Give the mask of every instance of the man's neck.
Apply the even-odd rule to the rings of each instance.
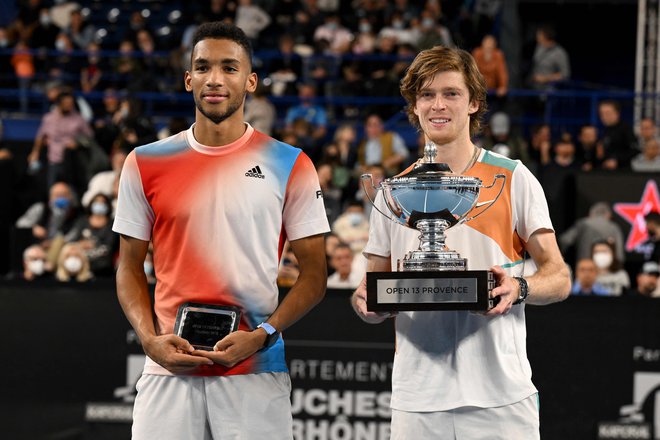
[[[205,146],[222,146],[230,144],[240,138],[245,132],[247,128],[242,118],[243,109],[239,109],[234,115],[218,124],[215,124],[205,117],[197,117],[192,131],[196,141]]]
[[[446,163],[454,173],[460,174],[464,172],[472,160],[475,154],[476,146],[470,141],[465,142],[455,143],[440,145],[436,144],[437,150],[436,162]]]

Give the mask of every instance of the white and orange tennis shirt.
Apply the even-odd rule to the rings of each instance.
[[[194,140],[193,127],[171,137],[137,148],[128,155],[120,178],[119,195],[113,231],[145,241],[153,240],[155,270],[157,279],[154,304],[158,334],[172,333],[178,307],[185,302],[238,306],[243,310],[240,329],[251,330],[276,310],[278,302],[277,274],[280,257],[285,240],[295,240],[330,231],[315,166],[301,150],[273,139],[247,125],[246,131],[236,142],[220,147],[207,147]],[[228,369],[218,365],[199,369],[195,375],[222,375],[277,371],[287,371],[281,337],[277,344]],[[145,373],[168,374],[166,370],[147,358]]]
[[[527,357],[524,305],[516,305],[506,314],[493,317],[467,311],[427,311],[399,312],[396,318],[396,352],[393,368],[391,407],[397,410],[419,412],[445,411],[460,407],[496,407],[518,402],[537,392],[531,380],[531,368]],[[526,258],[526,244],[535,233],[553,230],[543,189],[537,180],[523,164],[489,151],[482,151],[478,161],[464,174],[481,179],[484,186],[489,187],[499,173],[505,176],[504,186],[499,178],[491,188],[482,188],[478,202],[487,204],[469,213],[475,219],[446,230],[446,245],[468,260],[468,270],[487,270],[496,265],[500,266],[511,276],[522,276],[526,266],[535,264]],[[391,258],[392,270],[396,270],[397,261],[409,251],[419,248],[419,232],[386,219],[374,209],[370,222],[370,238],[363,252]],[[381,211],[388,212],[380,192],[375,202]],[[484,211],[489,202],[494,200],[493,205]]]

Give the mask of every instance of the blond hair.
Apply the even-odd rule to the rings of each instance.
[[[75,277],[75,281],[84,282],[93,278],[93,274],[90,269],[90,264],[87,256],[80,246],[76,243],[67,243],[62,248],[57,259],[57,268],[55,274],[57,280],[65,282],[71,280],[71,276],[64,267],[64,262],[66,258],[73,255],[79,257],[82,262],[82,267],[78,274]]]
[[[419,91],[431,81],[436,74],[449,71],[456,71],[462,74],[469,93],[470,102],[476,102],[479,108],[470,116],[470,134],[475,135],[480,131],[481,120],[487,109],[487,92],[485,80],[480,72],[474,59],[471,54],[461,49],[451,48],[443,46],[436,46],[420,52],[415,58],[407,70],[405,75],[401,82],[401,94],[407,102],[406,112],[409,120],[416,128],[421,129],[418,117],[414,112],[417,98]]]

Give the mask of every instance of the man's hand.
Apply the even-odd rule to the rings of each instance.
[[[518,299],[520,286],[516,280],[508,276],[504,270],[499,266],[494,266],[490,269],[495,276],[496,286],[491,292],[491,298],[495,298],[499,297],[499,301],[496,306],[484,313],[487,316],[502,315],[507,313],[511,308],[514,302]]]
[[[172,373],[184,373],[197,367],[204,365],[213,365],[212,361],[204,357],[197,355],[194,349],[189,342],[182,338],[172,334],[166,335],[154,336],[143,343],[143,347],[147,355],[157,363]]]
[[[365,276],[357,289],[356,289],[351,298],[351,304],[357,315],[364,321],[371,324],[377,324],[382,322],[389,318],[396,316],[396,312],[372,312],[367,310],[366,297],[367,297],[366,284],[366,276]]]
[[[198,350],[191,353],[195,355],[203,357],[215,363],[223,365],[227,367],[232,367],[252,355],[263,347],[266,334],[264,330],[260,329],[251,332],[239,330],[231,333],[216,343],[213,351]]]

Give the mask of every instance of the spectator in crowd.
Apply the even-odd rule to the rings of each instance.
[[[598,138],[598,130],[596,126],[589,124],[580,127],[576,148],[576,155],[582,163],[581,170],[587,172],[600,168],[604,153]]]
[[[575,148],[574,144],[568,135],[565,135],[555,143],[553,156],[547,149],[542,150],[541,165],[537,173],[546,195],[549,209],[555,231],[559,234],[569,226],[573,219],[574,202],[572,198],[575,193],[575,176],[580,170],[580,166],[575,157]]]
[[[65,149],[74,149],[78,147],[77,138],[81,136],[93,137],[93,131],[87,123],[75,109],[75,102],[72,92],[61,92],[56,99],[57,107],[44,115],[36,135],[34,144],[28,158],[29,163],[40,162],[41,149],[45,146],[47,150],[48,174],[47,182],[49,187],[58,180],[66,177],[62,175]]]
[[[604,100],[599,103],[598,108],[598,112],[600,120],[604,127],[601,139],[600,140],[604,153],[602,168],[610,170],[625,168],[629,168],[631,159],[636,152],[636,140],[632,129],[629,124],[621,119],[621,109],[620,105],[617,101],[609,100]]]
[[[536,166],[540,166],[542,157],[546,155],[551,148],[551,132],[549,124],[540,124],[532,127],[530,140],[528,144],[529,146],[529,155],[531,160]],[[532,168],[531,171],[539,171]]]
[[[20,108],[23,113],[27,112],[29,103],[28,98],[28,93],[33,79],[35,75],[35,67],[33,57],[30,51],[30,47],[26,44],[25,40],[20,40],[16,45],[10,60],[12,66],[17,80],[19,91]]]
[[[497,40],[493,35],[487,34],[483,38],[479,47],[475,48],[472,52],[478,67],[485,79],[488,92],[494,94],[498,97],[504,97],[508,91],[508,84],[509,80],[507,64],[503,53],[497,46]]]
[[[156,275],[154,270],[153,257],[153,244],[150,242],[143,266],[145,274],[147,278],[147,282],[150,284],[155,284],[157,280]]]
[[[135,53],[135,45],[131,40],[127,39],[120,42],[118,50],[120,55],[112,59],[111,64],[113,75],[113,87],[120,90],[126,89],[139,91],[139,87],[136,87],[135,81],[141,84],[141,65]]]
[[[650,138],[643,146],[642,152],[633,157],[630,164],[633,171],[638,172],[660,172],[660,143],[657,138]]]
[[[29,207],[27,211],[17,220],[16,227],[21,228],[27,228],[32,230],[33,239],[41,243],[44,248],[49,249],[52,240],[59,236],[65,241],[70,241],[74,234],[73,227],[76,223],[79,215],[76,198],[68,184],[63,182],[57,182],[50,187],[49,194],[48,203],[38,202]]]
[[[294,37],[290,34],[284,34],[279,38],[278,45],[279,54],[270,62],[269,69],[269,77],[272,82],[271,90],[274,96],[291,95],[296,94],[296,83],[302,76],[302,57],[294,51],[295,42]]]
[[[314,33],[313,39],[314,43],[323,40],[327,42],[331,53],[336,54],[343,54],[348,52],[354,37],[350,30],[343,26],[341,22],[340,16],[335,13],[331,13],[325,15],[324,22],[321,26],[317,27]]]
[[[374,164],[366,167],[365,174],[371,174],[371,181],[360,182],[359,187],[357,190],[355,198],[363,204],[363,208],[366,216],[370,219],[373,206],[371,201],[375,201],[379,185],[386,177],[386,173],[384,167],[379,164]]]
[[[254,4],[253,0],[239,0],[236,9],[235,24],[243,30],[254,45],[260,37],[260,33],[270,25],[272,21],[271,16],[263,9],[258,4]]]
[[[376,45],[376,36],[374,32],[373,26],[368,17],[361,17],[358,22],[357,32],[351,46],[351,52],[355,55],[368,55],[374,52]]]
[[[421,35],[416,44],[419,50],[425,50],[440,45],[448,47],[454,47],[454,42],[452,36],[448,28],[439,22],[438,18],[434,15],[432,11],[426,8],[421,12],[420,23],[420,31]]]
[[[571,74],[569,56],[566,50],[556,42],[555,30],[550,26],[546,25],[540,27],[536,32],[536,47],[534,51],[531,71],[530,84],[533,88],[547,90],[555,83],[568,80]]]
[[[62,248],[58,256],[55,277],[58,281],[65,282],[73,281],[78,282],[84,282],[92,280],[94,276],[90,269],[90,265],[86,255],[81,247],[75,243],[67,243]]]
[[[289,288],[295,284],[299,275],[299,268],[298,261],[288,242],[285,245],[285,250],[283,251],[278,272],[277,281],[278,287]]]
[[[651,140],[658,140],[657,127],[654,118],[645,117],[640,120],[639,125],[639,133],[636,144],[639,149],[642,150],[645,143]]]
[[[60,93],[67,92],[73,94],[73,88],[64,84],[62,81],[55,79],[48,81],[45,85],[45,93],[49,103],[51,112],[57,108],[57,99]],[[80,96],[75,96],[75,109],[86,122],[89,123],[94,119],[94,111],[88,102],[84,97],[79,95]]]
[[[52,273],[52,267],[49,265],[46,252],[42,246],[38,244],[33,244],[26,248],[23,253],[23,266],[22,279],[29,281],[32,281],[42,279],[48,279],[50,274]]]
[[[368,240],[369,234],[369,222],[364,212],[363,204],[358,201],[352,200],[343,212],[332,225],[332,230],[339,238],[343,242],[350,246],[354,254],[361,253]]]
[[[645,261],[652,261],[660,263],[660,213],[654,211],[648,213],[644,218],[648,239],[639,247],[644,256]]]
[[[623,268],[622,264],[615,255],[615,249],[613,244],[607,241],[597,241],[592,246],[592,250],[591,257],[595,263],[598,269],[597,282],[607,289],[609,296],[620,296],[626,289],[630,288],[630,279],[628,274]]]
[[[496,112],[491,115],[487,129],[487,133],[482,142],[482,147],[515,160],[520,160],[526,164],[530,164],[530,159],[528,151],[528,147],[524,139],[511,131],[511,124],[509,115],[503,112]]]
[[[31,31],[23,35],[29,39],[28,42],[29,47],[36,49],[54,49],[56,40],[60,30],[52,21],[49,9],[46,7],[42,7],[39,11],[39,21],[33,26]],[[47,59],[45,58],[39,58],[41,61]],[[37,66],[41,69],[44,65]]]
[[[95,91],[97,91],[103,87],[102,80],[104,76],[104,66],[102,66],[100,52],[100,45],[95,42],[91,42],[85,48],[87,55],[87,62],[82,68],[80,74],[80,88],[85,94]]]
[[[644,263],[636,276],[636,288],[629,291],[628,294],[641,297],[654,297],[658,287],[658,279],[660,275],[660,267],[658,263],[650,261]]]
[[[246,101],[245,106],[245,120],[257,130],[271,136],[275,124],[277,115],[275,107],[270,101],[267,96],[267,88],[261,81],[255,90]]]
[[[70,241],[77,243],[83,251],[88,259],[91,271],[98,276],[112,276],[114,272],[114,257],[118,246],[117,235],[113,233],[111,223],[113,208],[111,198],[104,194],[98,193],[92,199],[86,210],[86,216],[81,216],[73,227],[74,234]]]
[[[610,294],[608,290],[596,281],[598,272],[598,268],[591,258],[582,258],[577,261],[575,275],[575,279],[572,287],[571,294],[576,295],[586,295],[609,296]]]
[[[409,152],[402,137],[394,131],[386,131],[383,121],[379,115],[374,113],[369,115],[366,119],[365,124],[365,135],[363,139],[359,144],[357,148],[357,156],[358,164],[361,170],[365,170],[368,165],[380,164],[385,168],[388,175],[394,175],[400,172],[403,164],[408,160]]]
[[[317,172],[321,190],[323,195],[326,213],[329,224],[333,223],[341,213],[342,193],[340,189],[335,187],[333,181],[333,166],[328,163],[323,163],[317,166]]]
[[[47,70],[50,78],[58,80],[71,87],[77,86],[79,82],[80,71],[82,71],[83,63],[80,57],[76,56],[75,52],[75,48],[69,36],[64,32],[60,32],[57,37],[55,44],[55,51],[54,55],[49,57],[48,69]]]
[[[302,118],[313,126],[312,138],[316,140],[321,140],[326,136],[328,122],[327,113],[323,107],[315,103],[316,93],[316,87],[312,84],[308,83],[304,83],[299,86],[299,91],[298,95],[300,103],[288,109],[285,118],[285,124],[287,129],[292,129],[295,121]]]
[[[330,260],[333,252],[336,247],[341,241],[337,235],[333,232],[329,232],[325,234],[325,248],[326,260],[328,275],[331,275],[335,270],[330,264]]]
[[[65,30],[65,31],[73,43],[76,49],[81,50],[87,49],[90,43],[94,42],[94,38],[96,30],[94,26],[90,23],[86,22],[82,14],[81,9],[77,8],[70,11],[70,21],[69,25]]]
[[[577,261],[590,257],[592,244],[599,241],[606,241],[614,244],[615,254],[618,260],[623,262],[625,257],[624,250],[624,239],[620,226],[612,220],[612,212],[609,206],[606,202],[597,202],[590,207],[588,216],[579,219],[567,230],[559,236],[559,243],[565,256],[571,247],[575,245],[575,258]]]
[[[410,25],[410,21],[405,20],[402,13],[396,11],[390,16],[386,25],[382,28],[378,34],[378,38],[393,38],[397,44],[416,44],[419,36],[413,30]]]
[[[330,264],[335,271],[328,277],[327,287],[337,289],[354,289],[358,287],[365,273],[354,272],[352,266],[354,258],[353,253],[350,246],[344,243],[339,243],[335,248],[331,255]]]

